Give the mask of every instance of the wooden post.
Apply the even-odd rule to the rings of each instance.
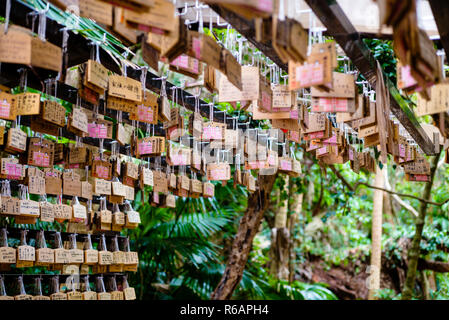
[[[371,259],[370,268],[371,272],[370,277],[368,300],[373,300],[375,299],[374,295],[380,287],[381,261],[381,247],[382,225],[383,193],[383,191],[375,189],[373,197],[372,229],[372,242]],[[375,183],[376,187],[384,188],[384,177],[383,170],[387,170],[385,164],[381,170],[377,164],[376,168]]]

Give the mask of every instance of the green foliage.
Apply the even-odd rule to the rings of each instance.
[[[330,290],[326,288],[325,284],[310,284],[304,283],[297,281],[290,283],[284,280],[271,280],[270,285],[265,292],[265,298],[276,300],[337,300],[337,297]]]
[[[374,57],[374,58],[378,60],[387,77],[394,83],[396,83],[396,65],[397,61],[392,47],[392,42],[388,40],[370,39],[365,38],[363,41],[368,47],[371,51]]]
[[[94,22],[94,21],[87,18],[80,17],[70,12],[61,10],[52,4],[41,0],[23,0],[28,4],[39,10],[44,10],[49,3],[49,10],[46,14],[48,17],[67,27],[76,33],[79,33],[85,37],[98,43],[101,47],[107,51],[120,67],[120,60],[126,58],[128,52],[126,47],[114,36]]]
[[[291,235],[295,244],[295,279],[298,279],[299,264],[307,262],[310,256],[318,257],[327,263],[327,267],[356,265],[354,272],[366,271],[362,266],[368,263],[371,245],[372,190],[362,186],[355,192],[349,190],[330,169],[322,169],[314,159],[307,159],[309,163],[304,177],[291,178],[287,191],[280,192],[278,197],[273,192],[270,199],[273,204],[263,221],[261,230],[254,239],[248,262],[241,281],[234,292],[233,299],[331,300],[338,299],[325,284],[278,280],[269,274],[271,232],[268,220],[273,217],[283,200],[292,201],[290,188],[295,188],[294,193],[304,193],[305,197],[299,219]],[[127,231],[131,240],[131,248],[138,251],[140,260],[138,272],[129,276],[129,283],[135,287],[138,297],[144,299],[208,299],[223,275],[232,241],[248,202],[248,191],[243,187],[232,188],[232,179],[227,185],[215,184],[215,197],[206,199],[178,198],[176,209],[152,207],[148,202],[143,200],[141,192],[137,193],[135,209],[140,212],[142,222],[137,229]],[[49,17],[90,39],[96,41],[109,52],[119,66],[125,58],[132,58],[132,62],[140,66],[145,65],[139,50],[134,57],[127,57],[127,48],[108,32],[91,21],[60,10],[50,4]],[[405,249],[401,244],[401,239],[411,239],[415,231],[413,215],[406,209],[395,204],[393,217],[384,211],[382,242],[383,253],[393,267],[399,266]],[[441,207],[429,205],[421,246],[421,257],[431,260],[447,261],[449,246],[447,204]],[[386,76],[396,84],[396,60],[390,41],[364,39],[365,44],[371,49],[375,58],[379,60]],[[425,183],[404,181],[404,172],[395,165],[388,163],[389,182],[397,192],[422,196]],[[446,182],[449,178],[449,169],[446,165],[438,170],[432,194],[432,201],[441,202],[449,198],[449,192]],[[249,121],[251,126],[267,128],[266,121],[254,121],[248,112],[240,110],[241,104],[219,103],[218,108],[226,111],[228,115],[239,117],[239,121]],[[344,178],[352,185],[361,180],[372,185],[373,175],[364,171],[359,174],[353,173],[348,164],[335,166]],[[436,279],[437,290],[430,292],[432,299],[449,299],[449,277],[445,274],[437,274]],[[385,287],[377,292],[378,299],[399,299],[401,294]],[[28,229],[63,230],[63,226],[57,223],[52,224],[21,225]],[[228,30],[220,29],[209,30],[205,28],[205,33],[225,43]],[[170,73],[169,81],[179,86],[185,78],[175,73]],[[38,9],[44,9],[47,3],[41,0],[24,1]],[[243,56],[243,61],[250,63],[260,54],[255,48],[250,54]],[[402,198],[405,202],[418,210],[420,203],[416,199]],[[274,191],[284,190],[283,179],[276,179]],[[239,36],[235,30],[229,29],[229,37]],[[72,106],[61,100],[69,113]],[[412,104],[416,101],[416,97],[405,98]],[[431,117],[423,117],[420,121],[431,122]],[[24,272],[36,272],[35,268],[28,268]],[[341,61],[339,71],[345,67]]]
[[[380,300],[400,300],[401,296],[401,295],[396,293],[394,290],[390,289],[385,289],[385,288],[377,291],[377,292],[375,295],[376,298]]]

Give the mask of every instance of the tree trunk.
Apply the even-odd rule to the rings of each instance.
[[[275,226],[275,217],[281,201],[281,192],[280,188],[276,188],[271,193],[273,201],[270,201],[270,204],[264,214],[264,218],[268,225],[270,230],[274,230]],[[268,254],[267,269],[271,271],[273,263],[276,254],[274,251],[275,246],[271,245]],[[274,232],[271,232],[271,240],[270,238],[271,244],[275,242],[274,236]],[[272,217],[270,213],[273,213]]]
[[[312,207],[314,195],[315,189],[314,182],[312,176],[310,176],[310,179],[308,183],[306,198],[306,202],[308,206],[309,209],[313,208]]]
[[[436,281],[436,273],[432,271],[431,270],[430,275],[428,278],[429,282],[429,286],[430,290],[435,291],[437,290]]]
[[[289,176],[285,174],[281,175],[283,181],[282,190],[280,188],[280,197],[286,199],[280,199],[279,206],[277,209],[275,216],[275,223],[274,228],[272,228],[271,244],[272,258],[270,269],[270,273],[277,279],[287,280],[289,276],[289,270],[288,266],[289,258],[289,249],[290,233],[287,227],[288,206],[289,198]]]
[[[389,223],[393,225],[395,225],[394,216],[391,204],[391,195],[385,192],[383,195],[383,211],[386,215],[386,217]]]
[[[221,300],[230,299],[234,291],[241,280],[245,266],[247,262],[249,254],[251,250],[254,237],[257,232],[263,216],[264,212],[270,204],[270,196],[277,174],[273,175],[267,175],[259,176],[259,188],[249,196],[247,209],[244,215],[241,219],[237,233],[234,239],[230,255],[222,278],[211,296],[211,300]]]
[[[416,229],[413,238],[412,242],[411,247],[408,253],[408,264],[406,280],[402,294],[402,300],[411,300],[413,293],[413,289],[415,285],[417,265],[418,265],[418,260],[420,253],[420,243],[422,238],[422,234],[424,226],[427,208],[428,204],[425,202],[421,202],[419,214],[416,220]],[[433,160],[431,166],[431,170],[430,181],[426,184],[424,192],[424,199],[430,200],[431,195],[431,191],[434,180],[434,177],[437,166],[439,160],[439,156],[435,156]]]
[[[428,279],[427,278],[426,273],[423,269],[420,273],[420,279],[422,291],[422,299],[425,300],[430,300],[429,285]]]
[[[373,201],[372,226],[372,248],[371,252],[370,275],[369,291],[368,300],[375,300],[374,294],[379,290],[380,286],[381,262],[381,247],[382,225],[383,194],[384,192],[378,189],[374,190]],[[381,170],[379,166],[376,166],[375,182],[375,186],[383,188],[384,186],[384,177],[383,170],[387,170],[386,165],[385,164]]]
[[[294,193],[291,195],[292,201],[289,210],[292,213],[289,219],[288,228],[290,232],[289,251],[289,282],[293,282],[295,279],[295,267],[296,257],[295,248],[297,244],[296,240],[293,235],[295,226],[298,224],[302,209],[303,198],[304,194],[302,193],[298,193],[298,190],[296,188],[290,187],[290,191]]]

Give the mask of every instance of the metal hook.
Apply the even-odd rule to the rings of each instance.
[[[283,80],[285,86],[286,82],[286,79],[290,78],[289,77],[289,75],[288,74],[284,75],[280,74],[280,76]]]
[[[225,27],[223,26],[228,26],[229,24],[229,23],[225,21],[224,23],[220,23],[220,15],[217,14],[216,16],[217,18],[217,26],[221,26]]]
[[[188,25],[193,24],[199,22],[199,12],[200,11],[196,10],[196,19],[192,21],[191,21],[188,19],[185,20],[185,24]]]
[[[187,6],[187,3],[185,3],[184,6],[184,13],[181,9],[181,12],[175,12],[175,16],[182,16],[186,15],[189,9]]]

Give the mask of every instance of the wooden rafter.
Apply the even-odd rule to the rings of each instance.
[[[327,31],[339,44],[346,54],[371,85],[374,88],[376,84],[376,60],[342,9],[335,0],[330,1],[324,0],[306,0],[306,2],[321,21],[327,29]],[[426,154],[431,155],[435,154],[435,150],[433,142],[427,135],[419,123],[415,115],[401,95],[395,85],[385,76],[385,82],[387,87],[390,92],[390,107],[392,112],[421,148]]]
[[[440,37],[440,42],[444,49],[447,60],[449,56],[449,8],[448,4],[444,1],[436,0],[429,0],[429,2]],[[432,115],[433,118],[436,123],[439,123],[440,130],[443,135],[447,138],[449,137],[449,116],[447,112],[443,112],[443,113]]]
[[[80,64],[88,60],[90,57],[91,48],[90,41],[79,34],[69,31],[69,39],[67,45],[68,63],[68,67]],[[28,14],[36,10],[33,7],[18,0],[11,0],[10,21],[15,24],[27,28],[31,28],[31,23],[32,19],[27,18]],[[61,47],[62,43],[62,33],[61,31],[64,26],[53,20],[47,17],[46,20],[46,38],[49,42]],[[106,68],[121,75],[121,71],[117,64],[105,50],[100,49],[100,61]],[[158,80],[159,76],[148,71],[146,78],[146,88],[153,92],[160,94],[162,81]],[[195,103],[193,95],[181,89],[178,93],[178,102],[183,104],[188,110],[195,111]],[[28,72],[29,84],[35,84],[34,89],[42,90],[43,86],[39,86],[39,82],[45,80],[44,76],[48,78],[48,71],[34,73]],[[76,102],[76,90],[67,90],[59,93],[61,99],[65,100],[72,103]],[[127,71],[127,76],[136,80],[140,81],[142,71],[130,68]],[[213,117],[215,121],[224,123],[224,118],[223,113],[218,108],[214,107]],[[167,97],[171,100],[175,99],[171,88],[175,86],[167,81],[166,86]],[[14,72],[9,75],[7,80],[17,83],[19,74]],[[200,113],[205,117],[209,118],[209,107],[200,109]],[[0,1],[0,13],[5,13],[6,1]],[[232,120],[228,117],[226,121],[228,125],[232,125]],[[0,76],[0,83],[6,79]],[[204,100],[200,100],[200,104],[206,104]],[[60,83],[61,88],[67,87]]]
[[[245,19],[241,17],[235,13],[219,5],[215,5],[209,4],[210,8],[232,25],[232,27],[238,31],[241,34],[251,43],[268,57],[280,67],[284,70],[288,71],[288,65],[282,62],[272,46],[270,41],[264,42],[260,42],[256,41],[255,29],[255,25],[254,21],[250,21]],[[264,19],[264,22],[270,25],[272,19]],[[272,28],[267,27],[268,30]]]
[[[327,29],[327,34],[333,37],[358,69],[374,88],[376,84],[376,60],[369,49],[362,40],[361,36],[356,30],[341,8],[335,0],[306,0],[307,3]],[[429,138],[419,123],[414,113],[403,98],[394,84],[386,77],[386,85],[390,92],[390,96],[391,110],[400,122],[426,154],[431,155],[435,154],[433,141]],[[249,21],[230,11],[218,5],[209,6],[268,57],[286,71],[286,64],[282,63],[273,48],[269,40],[264,43],[260,43],[255,40],[254,22]]]
[[[429,0],[430,5],[440,37],[440,41],[445,51],[447,57],[449,57],[449,7],[447,1],[435,0]]]

